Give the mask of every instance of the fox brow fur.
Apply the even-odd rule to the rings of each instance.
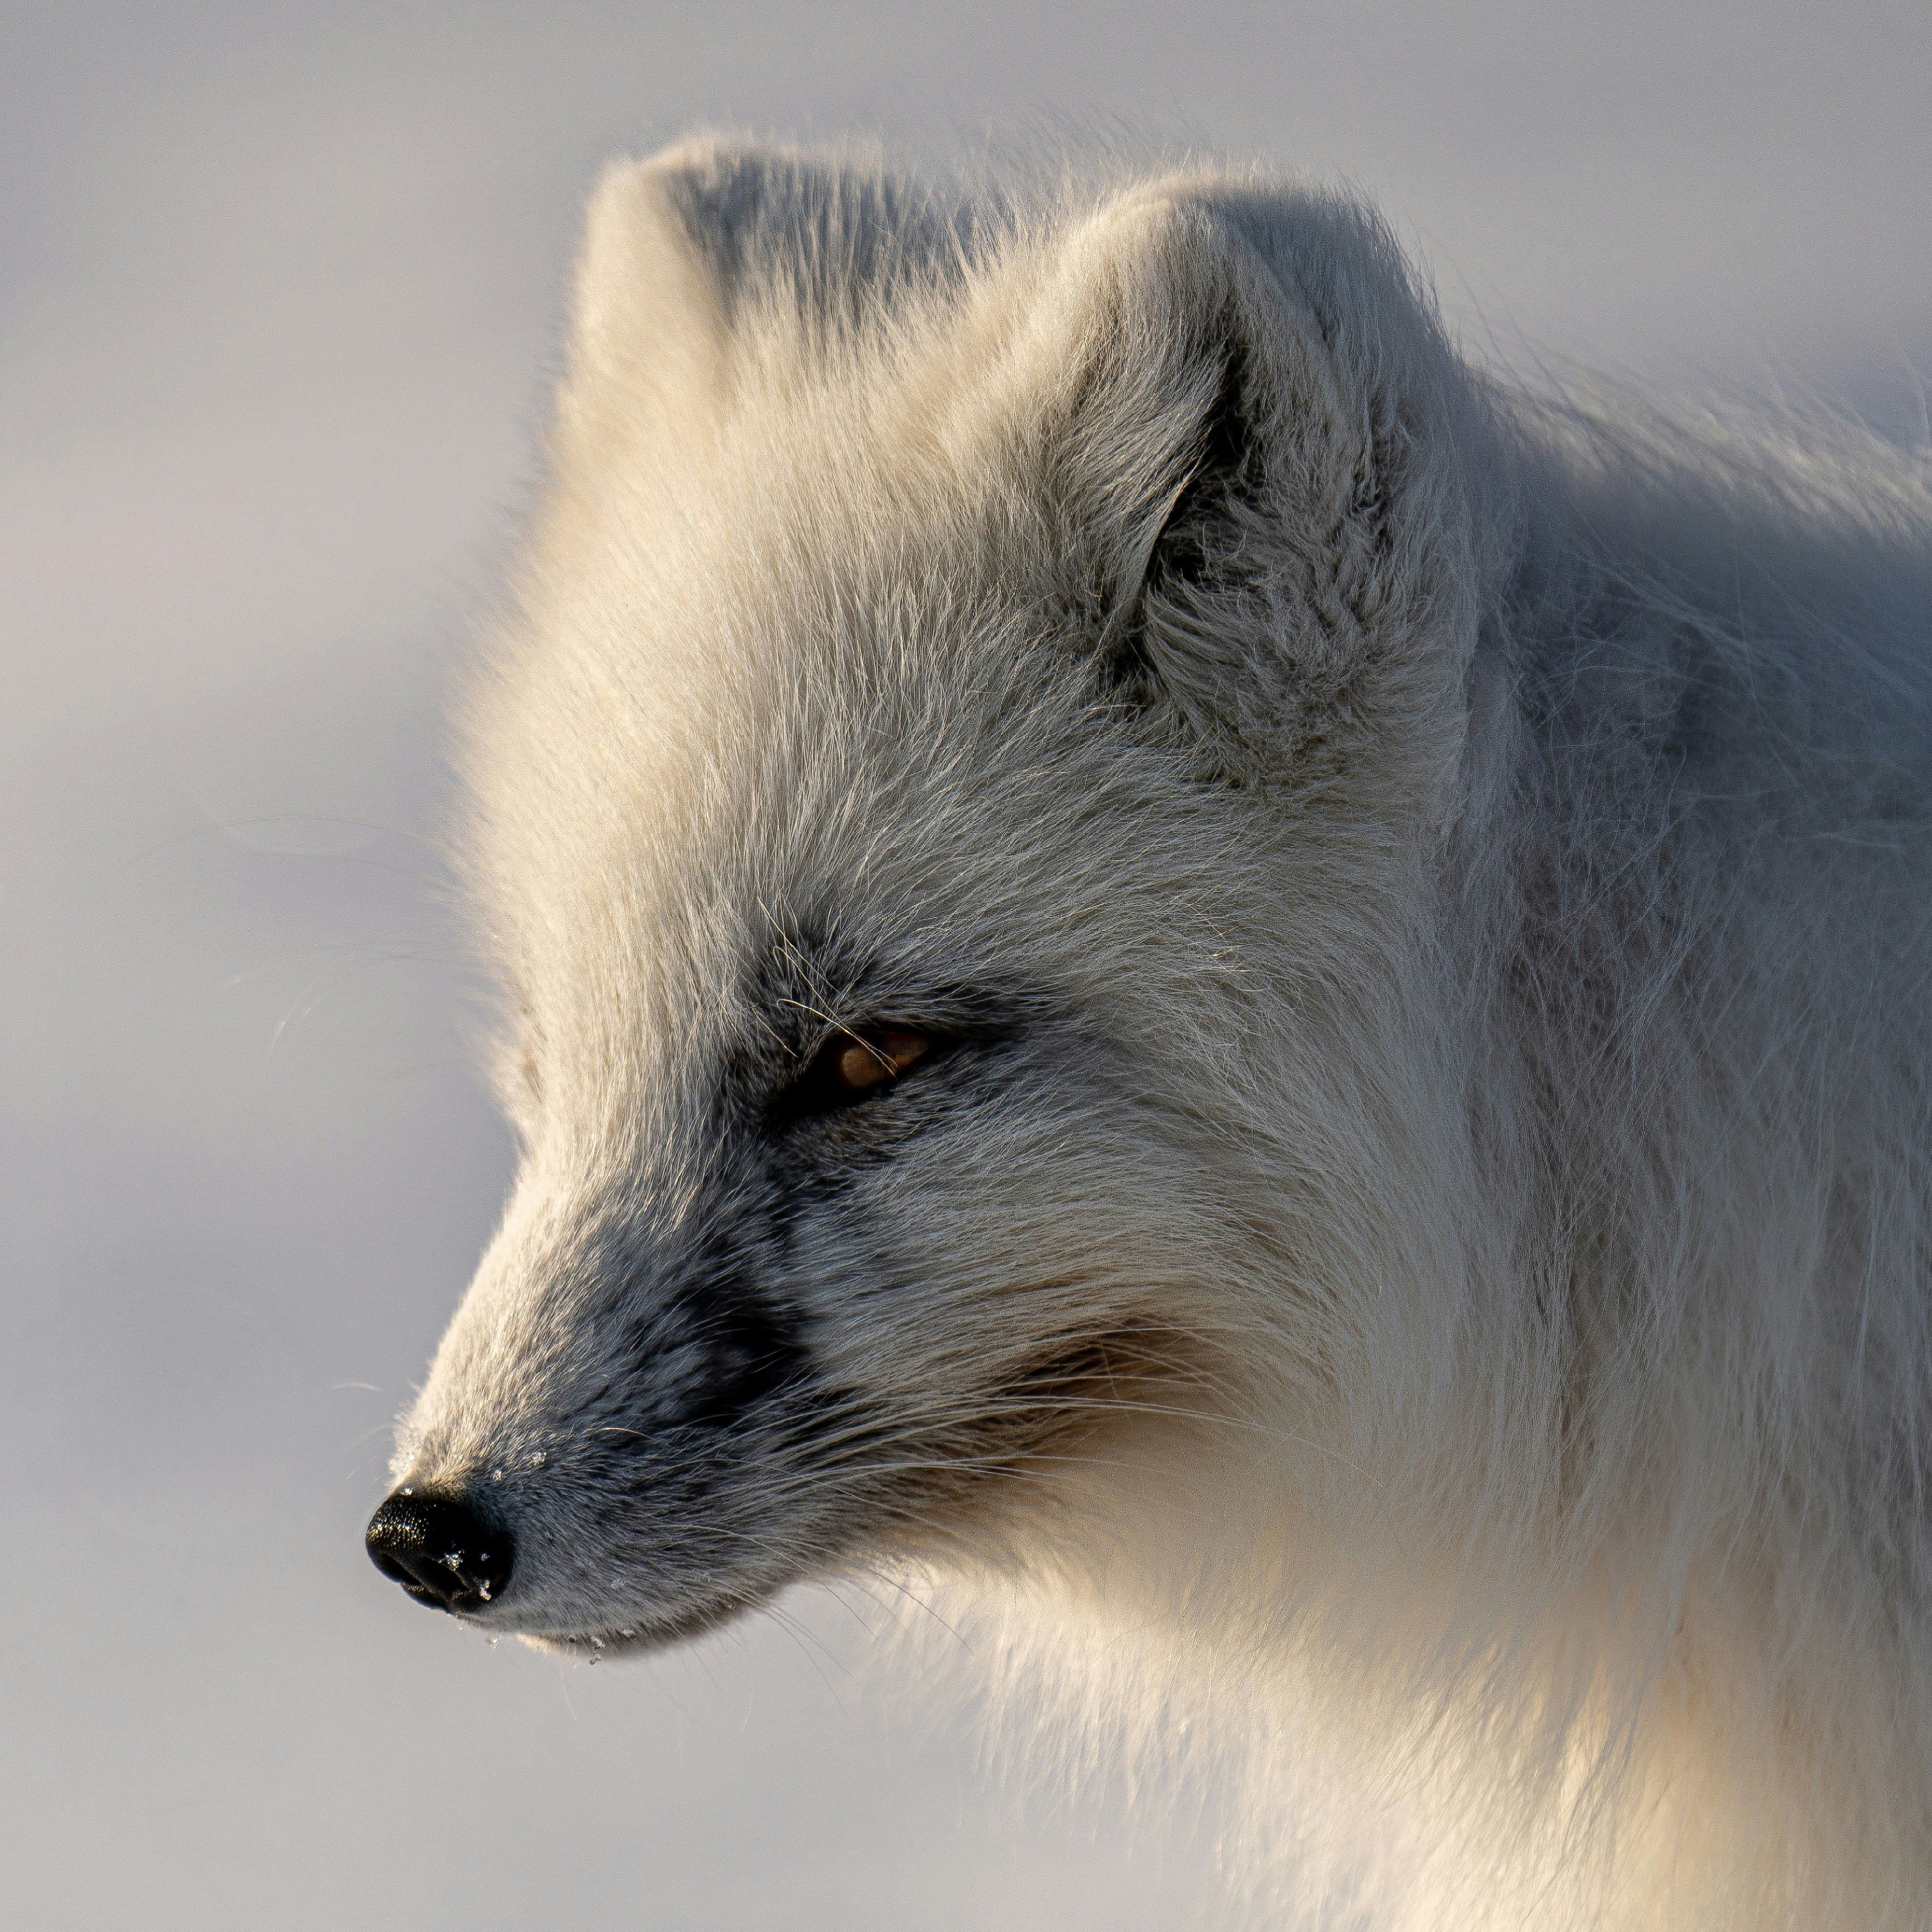
[[[652,1197],[701,1219],[699,1153],[665,1156],[697,1076],[664,1060],[666,1036],[722,1052],[735,1008],[714,963],[800,938],[790,1006],[842,1021],[856,995],[811,948],[874,892],[904,976],[956,976],[961,934],[983,926],[1076,1011],[1065,1039],[1144,1037],[1146,1059],[1109,1063],[1106,1123],[976,1108],[955,1194],[920,1193],[926,1252],[984,1289],[1027,1268],[1044,1332],[1090,1334],[1044,1382],[923,1390],[885,1436],[848,1418],[836,1458],[765,1496],[774,1510],[898,1445],[924,1472],[820,1564],[916,1571],[982,1631],[976,1654],[1040,1763],[1181,1760],[1234,1789],[1229,1874],[1256,1923],[1328,1926],[1932,1926],[1932,502],[1925,459],[1822,413],[1660,406],[1634,388],[1575,374],[1528,387],[1462,355],[1384,224],[1347,196],[1214,166],[1021,169],[932,185],[868,159],[704,140],[610,170],[592,200],[544,496],[506,619],[466,714],[467,873],[506,987],[506,1099],[528,1143],[519,1196],[406,1434],[398,1469],[476,1466],[494,1415],[547,1373],[517,1301],[549,1235],[655,1161]],[[887,1311],[854,1350],[867,1375],[970,1352]],[[1043,1177],[989,1230],[971,1194],[1016,1169]],[[1030,1470],[1020,1501],[966,1480],[1006,1457]],[[1041,1432],[986,1447],[1021,1407]],[[1249,442],[1216,450],[1225,407]]]

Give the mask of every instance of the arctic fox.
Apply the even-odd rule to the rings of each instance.
[[[716,1627],[799,1581],[884,1568],[939,1576],[1007,1606],[1012,1657],[1132,1744],[1185,1729],[1238,1766],[1247,1793],[1237,1874],[1258,1924],[1858,1928],[1932,1926],[1932,508],[1923,469],[1848,428],[1667,420],[1604,392],[1531,396],[1462,358],[1384,226],[1354,201],[1259,176],[1196,170],[1040,194],[950,194],[848,161],[704,140],[609,171],[591,202],[548,474],[512,604],[467,716],[468,868],[506,998],[501,1084],[524,1153],[507,1212],[407,1422],[371,1554],[422,1601],[568,1652],[646,1648]]]

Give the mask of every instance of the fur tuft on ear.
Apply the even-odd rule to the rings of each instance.
[[[725,385],[728,300],[711,251],[688,218],[688,176],[703,162],[701,152],[686,146],[643,162],[616,162],[608,166],[590,200],[574,285],[566,379],[558,403],[557,436],[565,454],[583,458],[636,437],[684,442],[721,408]]]
[[[924,192],[860,160],[814,158],[783,150],[702,137],[679,144],[646,160],[614,163],[592,195],[576,278],[571,341],[560,424],[566,445],[635,436],[687,447],[717,423],[760,369],[796,372],[800,356],[824,358],[863,334],[907,284],[938,279],[956,256],[956,216]]]
[[[1372,219],[1344,202],[1312,194],[1262,196],[1218,184],[1180,182],[1142,191],[1102,211],[1070,237],[1022,346],[1028,385],[1048,400],[1031,417],[1051,511],[1082,574],[1077,598],[1094,620],[1096,680],[1158,736],[1197,746],[1214,766],[1238,775],[1312,774],[1384,744],[1391,730],[1437,734],[1453,756],[1478,604],[1468,476],[1482,412],[1391,243]]]

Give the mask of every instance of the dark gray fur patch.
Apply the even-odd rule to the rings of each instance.
[[[813,1357],[811,1312],[792,1281],[801,1230],[892,1157],[896,1148],[958,1106],[981,1105],[998,1089],[1004,1071],[992,1050],[1017,1035],[1042,1012],[1040,1000],[960,984],[906,992],[910,979],[854,954],[832,937],[794,928],[778,935],[747,976],[740,1024],[716,1068],[702,1125],[709,1198],[686,1222],[707,1232],[694,1244],[652,1232],[640,1221],[606,1235],[599,1267],[608,1284],[606,1317],[623,1324],[613,1373],[579,1412],[607,1510],[628,1524],[643,1510],[676,1545],[733,1537],[732,1469],[780,1456],[796,1476],[812,1468],[814,1444],[836,1440],[839,1454],[822,1472],[834,1491],[866,1483],[862,1444],[896,1438],[896,1424],[864,1390],[828,1382]],[[781,1102],[790,1083],[839,1028],[892,1022],[930,1029],[947,1044],[896,1090],[824,1116],[789,1120]],[[861,1295],[875,1284],[855,1280],[849,1288]]]
[[[802,1318],[755,1282],[741,1262],[713,1270],[701,1268],[644,1322],[630,1353],[638,1376],[656,1380],[669,1377],[679,1396],[670,1420],[674,1425],[717,1430],[735,1426],[782,1394],[798,1395],[810,1378],[810,1364]]]

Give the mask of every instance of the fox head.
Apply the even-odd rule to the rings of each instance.
[[[1346,202],[1206,176],[1143,182],[1034,218],[982,214],[836,164],[704,143],[610,170],[592,200],[544,495],[508,620],[470,708],[468,872],[506,998],[500,1087],[523,1149],[513,1196],[401,1436],[396,1491],[370,1526],[376,1560],[424,1600],[559,1647],[649,1646],[712,1626],[799,1581],[886,1561],[1037,1561],[1083,1521],[1128,1520],[1160,1468],[1266,1460],[1287,1482],[1316,1482],[1338,1418],[1408,1400],[1390,1381],[1454,1316],[1413,1286],[1444,1268],[1468,1184],[1446,1107],[1426,908],[1467,772],[1477,646],[1498,512],[1477,502],[1482,410],[1383,231]]]

